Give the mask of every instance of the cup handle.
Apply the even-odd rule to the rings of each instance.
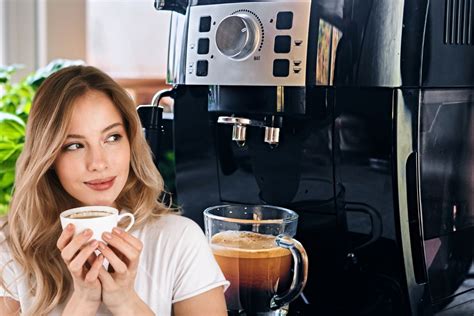
[[[305,250],[300,242],[284,234],[281,234],[277,236],[275,241],[278,246],[290,250],[293,257],[294,267],[294,272],[292,282],[289,290],[282,295],[274,295],[271,300],[270,304],[270,308],[274,310],[283,307],[298,297],[306,284],[308,271],[308,258]]]
[[[130,222],[128,226],[124,229],[127,232],[132,227],[135,222],[135,219],[133,214],[126,212],[127,213],[120,214],[118,217],[118,222],[120,222],[124,217],[128,217],[130,218]]]

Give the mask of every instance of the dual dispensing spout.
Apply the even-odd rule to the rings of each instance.
[[[233,125],[232,140],[237,142],[237,144],[241,147],[245,145],[247,127],[250,126],[265,128],[265,132],[264,141],[265,142],[272,146],[277,146],[279,143],[279,134],[282,123],[282,117],[272,116],[265,117],[265,121],[261,121],[247,118],[230,116],[219,116],[217,122],[221,124],[228,124]]]

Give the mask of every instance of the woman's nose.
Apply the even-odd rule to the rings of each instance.
[[[102,171],[108,168],[107,156],[106,155],[105,149],[99,146],[94,148],[90,148],[88,156],[87,165],[87,169],[92,172],[95,171]]]

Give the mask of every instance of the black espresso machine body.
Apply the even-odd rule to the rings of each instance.
[[[469,0],[352,0],[236,1],[220,0],[162,1],[155,2],[156,9],[172,10],[167,80],[175,87],[165,94],[174,97],[174,117],[173,122],[177,199],[185,215],[203,225],[202,211],[207,207],[219,204],[271,204],[291,208],[299,214],[298,236],[309,255],[309,279],[301,297],[290,305],[290,313],[296,315],[461,315],[474,314],[474,282],[471,269],[474,247],[474,149],[473,113],[474,93],[474,2]]]

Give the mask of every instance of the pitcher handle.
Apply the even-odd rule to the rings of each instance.
[[[308,258],[305,250],[300,242],[284,234],[281,234],[277,236],[275,241],[278,246],[289,250],[293,256],[294,272],[292,282],[289,290],[285,293],[281,295],[274,295],[271,300],[270,304],[270,308],[275,310],[288,304],[300,295],[307,281],[308,267]]]

